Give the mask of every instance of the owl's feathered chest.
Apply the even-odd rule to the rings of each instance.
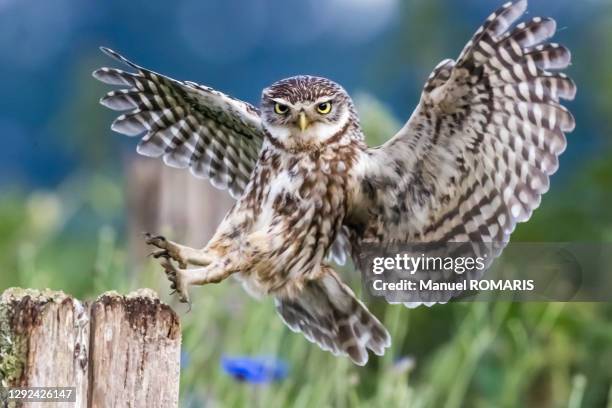
[[[256,169],[251,183],[246,189],[244,207],[253,212],[255,223],[266,224],[306,217],[325,220],[331,217],[343,216],[348,175],[355,155],[350,146],[343,147],[331,147],[318,151],[298,152],[292,153],[272,148],[263,151]],[[268,217],[280,218],[280,220],[267,220]]]
[[[279,279],[279,284],[288,277],[298,274],[304,275],[316,272],[321,262],[328,251],[342,225],[347,209],[347,190],[350,178],[350,171],[356,155],[355,146],[348,144],[315,151],[292,153],[271,147],[263,151],[250,183],[234,211],[242,216],[244,223],[242,228],[250,233],[261,234],[266,243],[266,258],[268,265],[257,273],[270,273],[270,279]]]

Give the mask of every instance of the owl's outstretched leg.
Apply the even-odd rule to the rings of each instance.
[[[210,283],[219,283],[238,270],[233,268],[227,263],[216,261],[209,264],[208,266],[201,268],[186,269],[175,266],[170,258],[162,256],[160,259],[160,263],[164,268],[166,275],[171,283],[171,287],[178,293],[180,302],[190,303],[188,289],[190,285],[202,285]]]
[[[210,264],[215,260],[207,252],[182,245],[173,242],[160,235],[154,236],[148,233],[145,233],[145,242],[149,245],[156,247],[159,250],[153,252],[152,256],[156,258],[164,257],[173,259],[178,263],[180,268],[185,268],[189,265],[205,266]]]

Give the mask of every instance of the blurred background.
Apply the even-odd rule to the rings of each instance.
[[[139,64],[175,78],[198,81],[257,105],[262,88],[281,78],[297,74],[314,74],[333,78],[354,95],[371,145],[381,143],[400,127],[416,105],[425,78],[442,58],[456,57],[473,32],[501,2],[474,0],[345,0],[286,2],[271,0],[229,1],[93,0],[0,0],[0,187],[0,289],[15,286],[63,290],[81,298],[94,297],[106,290],[130,291],[146,285],[158,290],[165,301],[174,304],[161,269],[147,258],[141,231],[161,232],[197,247],[205,243],[232,200],[185,172],[164,168],[161,162],[135,157],[135,140],[110,132],[113,115],[97,103],[108,89],[90,77],[94,68],[114,63],[97,50],[100,45],[111,47]],[[287,329],[275,315],[272,302],[249,299],[234,281],[192,290],[195,303],[191,314],[181,305],[175,305],[182,317],[184,333],[182,388],[182,406],[326,406],[509,407],[612,407],[612,307],[606,303],[461,303],[411,310],[398,306],[370,305],[392,333],[393,346],[384,358],[375,358],[363,369],[321,350]],[[517,241],[569,241],[612,242],[612,46],[612,2],[605,0],[532,0],[528,16],[543,15],[557,18],[559,30],[555,40],[571,47],[574,63],[568,72],[578,84],[578,98],[568,105],[578,121],[547,195],[529,223],[520,225],[512,238]],[[252,357],[277,366],[272,375],[254,380],[222,363],[222,358]],[[359,289],[359,276],[348,267],[344,274]]]

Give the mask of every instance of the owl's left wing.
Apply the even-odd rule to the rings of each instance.
[[[93,76],[104,83],[122,86],[127,88],[111,91],[100,100],[101,104],[111,109],[128,112],[119,116],[111,126],[114,131],[130,136],[143,136],[137,147],[138,153],[151,157],[161,157],[167,165],[180,168],[189,168],[195,176],[209,179],[215,187],[228,190],[235,199],[239,198],[249,180],[256,163],[263,140],[260,115],[257,109],[249,104],[231,97],[208,87],[191,82],[175,80],[136,65],[119,54],[107,48],[100,48],[103,52],[136,71],[131,72],[105,67],[94,71]]]
[[[573,130],[575,124],[572,115],[560,103],[561,99],[573,100],[576,89],[574,83],[563,74],[554,71],[568,67],[571,53],[563,46],[544,42],[555,33],[555,22],[551,19],[536,18],[512,28],[512,24],[525,12],[527,1],[521,0],[506,4],[490,16],[463,50],[457,61],[447,60],[438,65],[425,85],[419,105],[405,126],[386,144],[368,150],[357,167],[360,171],[360,202],[352,203],[356,213],[362,210],[362,222],[352,228],[352,241],[354,253],[364,243],[435,242],[507,242],[517,223],[528,220],[549,186],[549,176],[557,170],[559,156],[566,147],[565,133]]]

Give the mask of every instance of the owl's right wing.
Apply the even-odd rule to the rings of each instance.
[[[221,189],[228,189],[233,198],[239,198],[247,184],[257,161],[263,138],[260,115],[257,109],[249,104],[202,85],[191,82],[178,81],[138,66],[109,48],[100,48],[105,53],[132,68],[137,72],[127,72],[119,69],[103,67],[93,72],[93,77],[107,84],[123,86],[128,88],[110,92],[100,100],[101,104],[113,110],[128,112],[119,116],[110,127],[115,131],[130,136],[144,135],[136,148],[139,154],[151,157],[161,157],[167,165],[180,168],[189,168],[195,176],[209,179],[214,186]]]

